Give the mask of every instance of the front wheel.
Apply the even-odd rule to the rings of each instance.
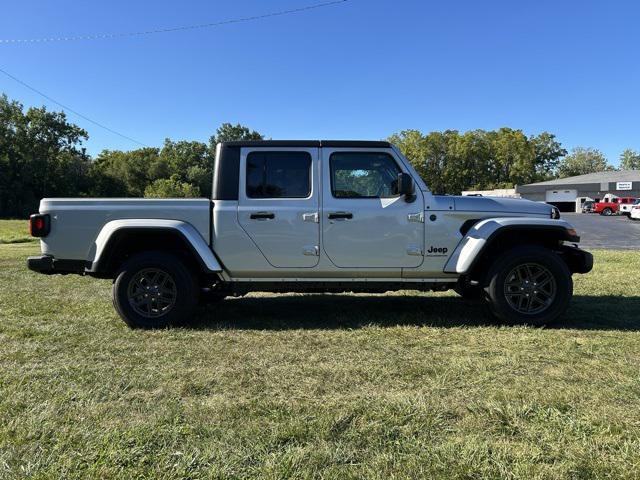
[[[607,207],[602,210],[601,215],[606,216],[611,216],[613,212],[613,210],[612,209]]]
[[[534,245],[517,247],[503,254],[492,267],[488,276],[489,282],[485,290],[490,309],[497,318],[510,324],[525,324],[540,326],[552,322],[565,312],[573,295],[573,286],[571,274],[564,261],[556,254],[548,249]]]
[[[124,322],[132,328],[163,328],[183,320],[189,319],[198,301],[198,284],[191,270],[177,257],[169,253],[158,251],[138,253],[125,262],[119,271],[113,284],[112,293],[114,307]]]

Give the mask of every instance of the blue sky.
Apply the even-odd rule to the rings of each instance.
[[[164,138],[206,140],[221,122],[241,122],[273,138],[337,138],[379,139],[404,129],[434,130],[514,127],[531,134],[546,130],[556,134],[566,148],[585,146],[599,148],[616,165],[621,151],[628,147],[640,150],[640,1],[486,1],[350,0],[345,3],[296,14],[212,28],[128,38],[71,42],[0,45],[0,67],[64,104],[149,146],[161,145]],[[115,33],[211,22],[307,6],[323,0],[181,0],[85,2],[65,0],[32,0],[5,3],[0,20],[0,38],[35,38],[69,34]],[[69,118],[89,131],[88,151],[94,155],[102,149],[130,149],[138,146],[71,114]],[[0,90],[27,105],[58,107],[0,74]]]

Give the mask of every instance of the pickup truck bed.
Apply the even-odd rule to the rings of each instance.
[[[57,259],[93,261],[96,251],[96,235],[111,220],[146,218],[177,220],[191,224],[206,243],[210,245],[211,203],[210,199],[137,199],[115,198],[106,199],[94,198],[48,198],[41,201],[40,214],[50,214],[53,219],[50,233],[40,241],[43,255],[55,255]]]

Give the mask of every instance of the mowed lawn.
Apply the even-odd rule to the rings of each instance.
[[[28,221],[22,220],[0,220],[0,245],[4,244],[25,243],[34,242],[38,240],[30,236],[29,232]]]
[[[498,326],[487,317],[481,305],[465,302],[452,294],[419,294],[411,291],[385,295],[253,295],[201,310],[193,326],[160,331],[131,331],[116,316],[110,304],[110,281],[74,276],[44,276],[26,271],[24,258],[39,251],[37,243],[0,244],[0,478],[364,478],[639,478],[640,470],[640,252],[597,251],[594,272],[575,278],[575,300],[562,322],[544,329]],[[10,228],[0,222],[0,239]]]

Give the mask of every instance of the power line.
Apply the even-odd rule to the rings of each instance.
[[[197,29],[209,28],[238,23],[253,21],[273,17],[287,15],[330,6],[344,3],[349,0],[336,0],[298,8],[273,12],[264,14],[225,20],[217,22],[156,29],[143,31],[112,33],[103,33],[80,35],[49,37],[26,39],[0,39],[0,44],[18,44],[90,40],[110,39],[139,36]]]
[[[49,96],[26,83],[8,72],[0,68],[0,73],[2,73],[13,80],[43,97],[53,103],[74,114],[79,117],[84,119],[112,133],[139,145],[146,147],[147,145],[119,132],[112,129],[96,121],[61,103]]]

